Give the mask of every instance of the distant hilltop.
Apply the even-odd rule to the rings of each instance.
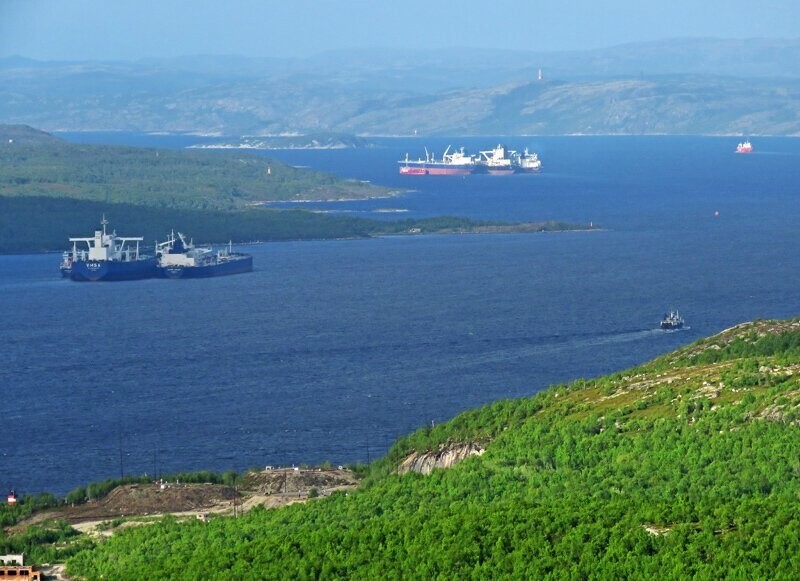
[[[4,125],[0,124],[0,146],[12,144],[16,143],[28,145],[33,144],[44,144],[63,143],[63,140],[46,132],[23,124],[15,125]]]

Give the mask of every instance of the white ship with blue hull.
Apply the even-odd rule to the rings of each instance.
[[[106,227],[109,222],[103,217],[101,230],[96,230],[93,237],[80,238],[82,237],[69,238],[73,248],[64,254],[60,268],[62,276],[81,282],[134,280],[150,278],[156,276],[156,261],[154,257],[140,254],[140,243],[143,237],[118,237],[115,232],[109,234]]]
[[[157,275],[162,278],[203,278],[238,274],[252,271],[252,256],[247,254],[233,252],[231,247],[216,251],[207,246],[197,247],[180,232],[176,236],[173,231],[168,237],[166,241],[156,245],[156,253],[158,262]]]

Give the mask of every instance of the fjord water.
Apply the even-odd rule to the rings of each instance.
[[[800,141],[791,139],[754,138],[755,154],[735,155],[736,138],[666,137],[506,138],[508,146],[538,150],[545,167],[541,175],[444,177],[396,176],[396,161],[407,151],[415,158],[425,144],[439,156],[449,142],[474,150],[491,148],[497,139],[381,140],[378,147],[356,150],[267,152],[285,161],[414,191],[391,199],[303,205],[314,210],[385,219],[451,214],[497,220],[561,220],[599,225],[603,231],[516,235],[411,236],[374,239],[276,243],[244,247],[254,254],[254,273],[208,280],[154,280],[100,284],[76,284],[59,278],[58,255],[0,256],[0,310],[5,350],[0,376],[4,403],[0,485],[26,494],[44,490],[61,493],[88,482],[126,474],[205,469],[222,470],[297,463],[365,461],[383,453],[398,435],[501,398],[529,395],[551,384],[620,370],[751,318],[799,316]],[[187,143],[167,137],[83,134],[69,139],[123,142],[168,147]],[[659,318],[668,308],[680,308],[690,329],[672,333],[657,330]]]

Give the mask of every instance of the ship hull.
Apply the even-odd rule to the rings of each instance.
[[[419,167],[401,166],[399,170],[400,175],[427,175],[427,170],[423,167]]]
[[[118,281],[138,280],[156,277],[156,258],[148,258],[140,260],[126,262],[116,261],[82,261],[73,263],[70,276],[71,280],[81,282]]]
[[[206,278],[222,276],[245,273],[252,271],[253,260],[251,256],[242,255],[241,257],[214,264],[201,266],[166,266],[157,268],[157,277],[175,279],[182,278],[186,279],[191,278]]]
[[[461,176],[465,175],[469,175],[473,173],[473,169],[468,167],[450,167],[434,166],[427,169],[429,175]]]
[[[514,168],[501,168],[503,169],[495,168],[488,168],[487,171],[488,174],[498,176],[511,175],[515,172]]]
[[[462,176],[472,174],[475,170],[474,166],[468,166],[437,164],[425,163],[418,165],[404,165],[400,166],[399,173],[402,175],[425,175],[448,176]]]

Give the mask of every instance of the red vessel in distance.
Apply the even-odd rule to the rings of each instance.
[[[738,144],[736,149],[736,153],[751,153],[753,150],[752,146],[749,140],[745,140],[745,141]]]

